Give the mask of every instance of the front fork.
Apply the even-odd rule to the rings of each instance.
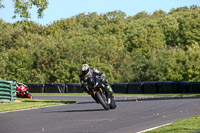
[[[94,89],[92,90],[94,97],[96,93],[96,91]],[[100,92],[103,92],[103,89],[101,88],[99,88]]]
[[[107,93],[107,97],[106,95],[108,101],[107,101],[109,105],[111,103],[111,99],[109,97]],[[93,89],[92,91],[95,98],[96,91]],[[103,89],[101,87],[99,88],[100,92],[103,92]]]

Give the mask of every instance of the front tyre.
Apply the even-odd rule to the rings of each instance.
[[[98,100],[101,104],[105,110],[109,110],[109,104],[107,103],[106,96],[104,95],[102,95],[102,92],[101,94],[98,90],[96,93],[96,98],[97,96]]]
[[[112,97],[111,100],[110,109],[115,109],[117,107],[116,103],[114,99],[114,97]]]
[[[26,98],[32,99],[32,95],[30,93],[26,93],[25,97],[26,95]]]

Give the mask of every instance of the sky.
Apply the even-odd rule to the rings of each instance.
[[[157,10],[162,10],[166,12],[167,13],[173,8],[177,8],[179,7],[196,5],[200,6],[200,0],[49,0],[49,4],[47,9],[44,11],[44,15],[42,19],[38,19],[37,9],[38,8],[34,7],[30,10],[31,15],[31,19],[30,20],[42,25],[49,25],[53,23],[55,21],[62,19],[70,18],[79,14],[82,13],[88,14],[89,13],[95,12],[99,14],[104,14],[115,10],[124,12],[127,16],[133,16],[140,12],[144,11],[150,14],[154,14],[152,13]],[[15,19],[11,19],[14,14],[14,7],[13,0],[2,0],[2,4],[6,7],[4,8],[0,8],[0,16],[4,21],[12,23],[21,19],[18,17]]]

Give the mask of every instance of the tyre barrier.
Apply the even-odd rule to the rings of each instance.
[[[187,81],[178,81],[174,82],[174,93],[188,93],[189,92],[189,88],[188,83]]]
[[[158,87],[158,83],[156,82],[143,82],[141,85],[142,89],[142,93],[159,93],[158,90],[159,90]]]
[[[113,84],[113,86],[111,86],[114,92],[119,93],[128,93],[127,87],[127,83],[115,83],[117,84]]]
[[[172,81],[161,81],[163,82],[158,82],[158,92],[161,93],[174,93],[175,92],[174,87],[174,82]]]
[[[80,84],[67,83],[66,86],[66,93],[83,93],[83,89],[82,89]]]
[[[46,83],[44,86],[44,92],[47,93],[65,93],[66,91],[66,89],[65,84],[59,83]]]
[[[0,103],[3,102],[14,102],[16,99],[16,83],[12,81],[8,81],[0,80]]]
[[[188,83],[189,85],[188,84],[189,88],[188,93],[200,93],[200,82],[198,81],[193,81]]]
[[[45,84],[39,83],[25,83],[25,85],[27,85],[29,89],[29,92],[32,93],[44,93],[44,88]]]
[[[161,93],[200,93],[200,81],[190,81],[192,82],[184,81],[161,81],[159,82],[154,81],[150,82],[142,82],[122,83],[118,83],[110,84],[114,92],[115,93],[134,94]],[[29,83],[25,84],[29,87],[29,91],[32,93],[83,93],[83,91],[80,84],[70,83],[63,84],[61,83],[50,83],[40,84]]]
[[[140,82],[135,82],[133,83],[128,83],[127,86],[127,93],[130,94],[141,94],[142,92],[142,86],[141,88],[142,83]]]

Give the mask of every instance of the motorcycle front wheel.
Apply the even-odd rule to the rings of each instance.
[[[106,96],[102,93],[98,91],[96,93],[96,98],[97,96],[98,100],[101,104],[105,110],[109,110],[109,103],[108,105]]]
[[[32,99],[32,94],[31,96],[28,92],[26,95],[27,98]]]
[[[116,103],[114,99],[114,96],[111,100],[110,109],[115,109],[117,107]]]

